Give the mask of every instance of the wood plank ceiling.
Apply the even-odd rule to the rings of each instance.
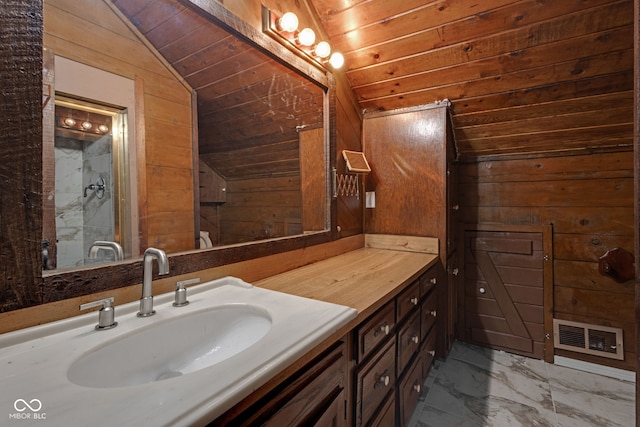
[[[167,61],[197,93],[198,115],[198,141],[200,158],[226,179],[251,178],[269,176],[299,175],[298,127],[313,129],[323,126],[323,90],[279,63],[175,0],[111,0]]]
[[[334,49],[344,53],[346,73],[363,111],[389,110],[426,104],[445,99],[451,100],[454,131],[460,156],[464,158],[526,153],[630,149],[633,135],[633,0],[310,0]]]

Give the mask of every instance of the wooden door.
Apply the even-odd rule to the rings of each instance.
[[[464,334],[467,341],[481,345],[541,359],[545,357],[545,317],[545,276],[544,272],[545,248],[542,232],[494,231],[464,230],[465,265],[464,291],[465,305]]]

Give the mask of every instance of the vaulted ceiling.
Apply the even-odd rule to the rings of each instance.
[[[572,150],[616,149],[632,145],[633,69],[633,0],[309,0],[316,10],[333,47],[344,53],[347,77],[363,110],[372,111],[410,107],[449,98],[457,146],[462,157]]]
[[[406,108],[448,99],[451,103],[452,121],[459,154],[463,158],[503,155],[575,151],[631,149],[633,134],[633,28],[634,0],[305,0],[317,15],[317,20],[334,48],[345,55],[345,73],[361,109],[365,112]],[[242,109],[248,106],[246,84],[230,95],[219,95],[238,76],[204,82],[213,69],[218,73],[223,67],[210,64],[208,58],[242,53],[243,47],[232,41],[219,41],[211,28],[199,18],[185,13],[180,0],[113,0],[198,92],[199,108],[223,109],[227,117],[248,113]],[[233,128],[233,121],[228,121],[214,129],[201,128],[201,132],[236,134],[236,140],[249,144],[250,128]],[[252,82],[252,90],[268,86],[270,82]],[[177,50],[175,40],[190,40]],[[203,148],[203,153],[221,151],[211,146]]]

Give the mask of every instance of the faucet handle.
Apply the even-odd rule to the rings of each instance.
[[[180,307],[189,304],[189,302],[187,299],[187,292],[185,286],[186,285],[198,283],[200,282],[200,278],[188,279],[190,280],[178,281],[176,284],[175,296],[175,300],[173,304],[174,307]]]
[[[117,326],[117,322],[115,320],[115,310],[112,305],[114,301],[113,297],[107,298],[91,302],[80,305],[80,310],[85,310],[87,309],[102,306],[98,313],[98,323],[95,327],[96,330],[102,330],[109,329],[113,328]]]

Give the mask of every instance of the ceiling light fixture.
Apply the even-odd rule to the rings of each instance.
[[[328,64],[335,69],[341,68],[344,64],[344,56],[338,52],[332,52],[331,46],[325,41],[321,41],[316,44],[316,35],[312,28],[304,28],[298,32],[299,21],[297,16],[291,12],[287,12],[280,17],[271,12],[268,8],[262,5],[262,10],[263,32],[267,34],[297,54],[319,65],[324,67]]]

